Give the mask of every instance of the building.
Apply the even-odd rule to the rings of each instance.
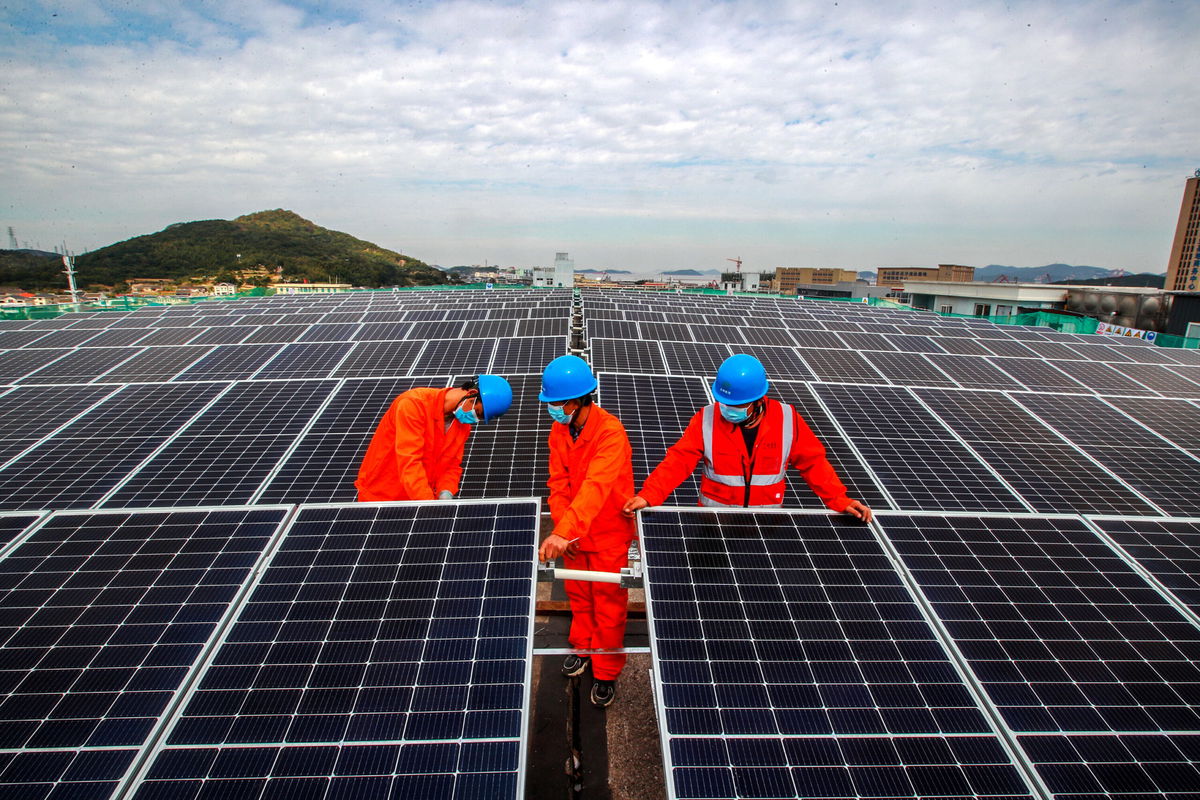
[[[342,283],[277,283],[272,286],[279,294],[296,294],[329,293],[348,291],[353,288],[352,284]]]
[[[906,266],[898,267],[877,267],[877,285],[900,288],[908,281],[959,282],[972,282],[974,278],[974,267],[945,264],[940,264],[935,267]]]
[[[756,272],[735,272],[731,273],[722,273],[721,288],[727,291],[756,293],[770,290],[772,275],[768,273],[764,274]]]
[[[1097,286],[1068,286],[1065,309],[1112,325],[1162,333],[1166,328],[1168,315],[1171,308],[1172,295],[1156,288]]]
[[[1182,203],[1169,260],[1164,287],[1165,291],[1200,291],[1200,169],[1196,169],[1194,176],[1186,180]]]
[[[574,262],[565,251],[556,253],[554,268],[550,269],[538,267],[533,268],[533,287],[570,288],[574,287]]]
[[[1179,292],[1173,294],[1167,323],[1164,332],[1168,334],[1194,339],[1200,339],[1200,292]]]
[[[854,283],[857,279],[856,271],[833,268],[792,267],[778,267],[775,272],[775,286],[777,293],[785,295],[796,295],[798,286],[811,286],[832,285],[844,283]]]
[[[934,281],[909,280],[904,282],[903,289],[910,297],[911,307],[940,313],[979,316],[1013,316],[1021,309],[1039,308],[1062,309],[1066,301],[1068,286],[1027,283],[1004,283],[964,282],[956,280]]]

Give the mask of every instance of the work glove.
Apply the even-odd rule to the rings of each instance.
[[[442,500],[451,500],[455,497],[452,492],[448,490],[441,490],[439,494],[437,499]]]

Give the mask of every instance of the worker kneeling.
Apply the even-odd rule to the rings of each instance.
[[[750,355],[740,354],[727,358],[718,369],[712,392],[715,402],[697,411],[682,436],[667,452],[662,461],[646,479],[639,494],[628,499],[622,510],[630,519],[639,509],[661,504],[694,470],[698,461],[704,459],[700,505],[716,507],[777,507],[783,504],[786,468],[795,468],[827,507],[869,522],[873,516],[868,506],[847,496],[846,489],[826,457],[824,448],[794,407],[765,396],[769,387],[763,364]]]
[[[587,363],[575,355],[557,357],[545,368],[540,396],[554,422],[549,437],[549,507],[555,530],[542,541],[538,557],[545,562],[563,556],[565,568],[616,573],[628,565],[628,548],[635,535],[633,521],[621,513],[624,500],[633,492],[632,453],[627,433],[617,418],[592,402],[597,382]],[[568,640],[574,648],[592,650],[623,648],[627,613],[628,590],[613,583],[564,580],[573,616]],[[569,655],[562,665],[563,674],[570,677],[582,674],[591,662],[594,681],[590,695],[592,704],[606,708],[615,698],[615,682],[626,661],[624,653],[597,653],[590,656]]]
[[[482,374],[456,388],[416,387],[397,396],[379,423],[360,466],[356,482],[359,501],[378,501],[451,499],[458,493],[462,471],[461,461],[472,425],[497,418],[510,409],[512,400],[511,385],[501,376]]]

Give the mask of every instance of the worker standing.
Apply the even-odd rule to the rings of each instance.
[[[458,492],[462,470],[461,461],[472,424],[489,421],[505,413],[511,407],[512,391],[508,382],[500,376],[481,374],[457,387],[438,388],[424,387],[413,388],[397,396],[379,423],[362,461],[355,484],[360,501],[452,499]]]
[[[550,453],[548,503],[555,530],[542,541],[538,557],[545,562],[563,556],[565,568],[616,573],[628,565],[628,548],[635,535],[633,522],[622,514],[623,501],[633,492],[632,449],[624,427],[616,417],[592,402],[597,382],[585,360],[568,354],[555,359],[545,368],[540,396],[554,422],[548,440]],[[573,612],[568,642],[577,649],[608,650],[623,648],[627,611],[628,590],[614,583],[567,580],[563,582]],[[590,656],[568,655],[561,670],[568,677],[579,675],[591,664],[594,681],[589,697],[596,707],[607,707],[615,698],[615,683],[627,659],[623,653],[596,653]]]
[[[642,508],[662,504],[674,489],[693,472],[698,461],[704,459],[700,505],[716,507],[782,507],[787,467],[795,468],[828,508],[869,522],[873,516],[868,506],[847,496],[846,489],[827,459],[824,448],[794,407],[765,396],[769,386],[763,364],[750,355],[736,354],[725,360],[718,369],[712,392],[715,402],[699,410],[692,418],[681,438],[668,450],[661,463],[648,476],[640,492],[624,503],[623,512],[629,518]]]

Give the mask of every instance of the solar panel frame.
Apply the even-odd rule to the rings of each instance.
[[[133,782],[145,796],[177,795],[203,779],[240,778],[258,782],[257,791],[275,773],[330,780],[330,791],[380,793],[380,786],[343,776],[382,774],[376,769],[339,768],[343,758],[391,756],[387,778],[410,776],[417,785],[395,786],[399,794],[523,797],[532,662],[538,501],[531,499],[445,503],[337,504],[306,506],[292,519],[269,563],[260,570],[226,635],[209,654],[154,753]],[[246,753],[247,745],[280,756],[289,745],[302,746],[317,764],[297,773],[271,758],[258,771],[220,771],[222,754]],[[496,509],[486,556],[460,564],[450,559],[477,551],[488,507]],[[349,705],[335,697],[340,686],[357,687]],[[258,720],[247,722],[241,697],[258,708]],[[503,760],[509,765],[502,780],[487,777]],[[453,748],[453,759],[430,757],[437,747]],[[449,718],[456,707],[462,708],[457,735]],[[467,682],[456,681],[455,664],[468,669]],[[424,756],[424,770],[403,770]],[[439,520],[448,513],[456,516],[448,530]],[[332,759],[316,748],[340,747]],[[407,532],[396,522],[414,514]],[[503,746],[488,758],[484,745]],[[423,785],[440,774],[451,779]],[[374,625],[375,639],[362,637]],[[499,666],[516,661],[517,671]],[[341,518],[354,524],[337,529]]]

